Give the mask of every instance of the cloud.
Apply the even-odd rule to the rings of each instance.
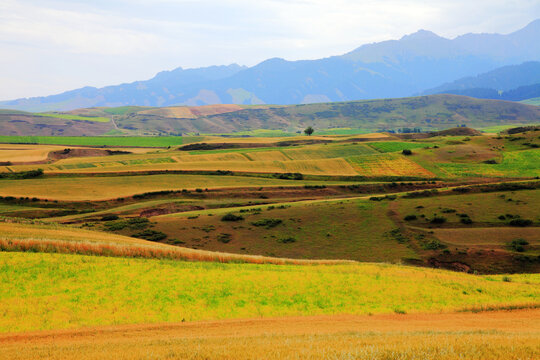
[[[158,71],[178,67],[195,67],[236,62],[241,64],[252,65],[271,57],[282,57],[290,60],[317,58],[345,53],[365,43],[397,38],[422,28],[431,30],[443,36],[454,37],[467,32],[511,32],[540,16],[540,2],[536,0],[458,0],[452,1],[394,0],[145,0],[1,0],[0,5],[0,42],[4,56],[0,58],[0,98],[43,95],[86,85],[101,86],[118,82],[148,78]],[[12,81],[18,78],[21,82],[15,86]]]

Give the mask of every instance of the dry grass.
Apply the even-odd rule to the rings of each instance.
[[[349,316],[344,315],[311,317],[244,320],[157,325],[121,326],[73,331],[62,331],[0,336],[1,359],[81,359],[85,360],[109,358],[134,359],[307,359],[359,359],[380,360],[401,359],[450,360],[459,359],[512,360],[532,360],[540,357],[540,310],[467,314],[403,315]]]
[[[280,265],[287,264],[307,265],[320,264],[342,264],[348,262],[337,260],[303,260],[234,254],[191,249],[164,244],[113,234],[67,227],[59,225],[39,224],[0,223],[0,251],[15,252],[32,252],[55,253],[136,258],[181,260],[190,261],[206,261],[223,263],[232,262],[239,262],[259,264],[276,264]]]
[[[520,238],[524,239],[535,245],[540,245],[540,228],[536,227],[519,228],[509,227],[482,227],[480,228],[458,228],[436,229],[433,230],[437,238],[449,244],[471,246],[477,245],[486,246],[490,246],[494,245],[505,246],[511,241]]]
[[[433,173],[414,162],[402,155],[392,154],[382,154],[380,155],[372,155],[352,157],[348,159],[356,171],[361,175],[370,177],[371,176],[407,176],[430,177],[435,177]]]
[[[64,149],[65,147],[60,146],[40,145],[32,145],[0,144],[0,162],[7,162],[9,161],[13,163],[18,162],[32,162],[45,160],[50,152]]]
[[[172,174],[168,175],[156,175],[96,177],[83,177],[63,178],[59,177],[38,179],[16,180],[18,181],[6,180],[0,181],[0,196],[33,197],[61,200],[103,200],[134,195],[147,192],[166,190],[176,190],[202,188],[235,188],[267,186],[301,186],[305,184],[321,184],[317,181],[306,181],[282,180],[270,178],[246,177],[235,176],[185,175]],[[327,184],[339,184],[343,182],[327,182]]]

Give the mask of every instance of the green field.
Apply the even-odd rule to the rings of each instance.
[[[136,147],[164,147],[181,145],[191,142],[198,141],[199,137],[153,137],[103,136],[77,136],[79,137],[63,136],[0,136],[0,143],[21,144],[43,144],[66,145],[99,146],[113,146]]]
[[[110,120],[109,118],[96,116],[82,116],[70,114],[48,113],[37,113],[36,115],[47,117],[57,118],[61,119],[70,120],[84,121],[103,122],[109,122]]]
[[[457,177],[469,176],[502,177],[535,177],[540,176],[540,169],[537,164],[540,164],[540,151],[536,150],[525,150],[519,151],[504,152],[502,162],[494,164],[476,163],[440,163],[435,165]]]
[[[540,97],[538,98],[533,98],[521,101],[521,103],[532,105],[540,106]]]
[[[455,310],[484,304],[497,305],[527,304],[539,300],[540,290],[534,283],[526,283],[531,276],[536,282],[537,274],[522,278],[514,274],[512,282],[503,282],[500,277],[483,277],[445,271],[386,265],[285,266],[177,262],[161,260],[146,260],[53,254],[19,253],[0,253],[0,306],[2,313],[0,320],[0,332],[11,332],[131,323],[175,322],[214,319],[346,313],[355,314],[407,312],[434,312]]]
[[[388,141],[390,142],[376,142],[370,143],[370,146],[379,151],[383,153],[390,152],[394,152],[401,151],[406,149],[411,150],[421,148],[431,147],[435,145],[435,143],[421,142],[417,143],[407,142],[394,142]]]

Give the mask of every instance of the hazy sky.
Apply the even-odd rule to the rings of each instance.
[[[290,60],[319,58],[345,53],[365,43],[398,38],[421,29],[427,29],[449,38],[469,32],[509,33],[521,28],[531,21],[540,17],[540,0],[534,0],[355,0],[93,0],[0,0],[0,99],[47,95],[84,86],[102,86],[147,79],[162,70],[169,70],[180,66],[186,68],[235,63],[251,66],[267,58],[280,57]]]

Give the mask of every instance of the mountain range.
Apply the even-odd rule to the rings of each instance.
[[[177,69],[158,73],[155,77],[149,80],[100,88],[86,87],[50,96],[20,99],[0,102],[0,107],[28,111],[66,111],[78,108],[133,105],[144,106],[163,106],[182,105],[197,106],[209,104],[293,104],[403,97],[427,93],[436,93],[446,90],[465,90],[456,79],[474,76],[505,66],[540,60],[540,19],[511,34],[467,34],[449,40],[425,29],[398,39],[364,45],[346,54],[315,60],[288,61],[280,58],[269,59],[252,67],[236,65],[217,66],[195,69]],[[511,88],[526,85],[534,85],[516,82]],[[527,73],[520,76],[528,81]]]

